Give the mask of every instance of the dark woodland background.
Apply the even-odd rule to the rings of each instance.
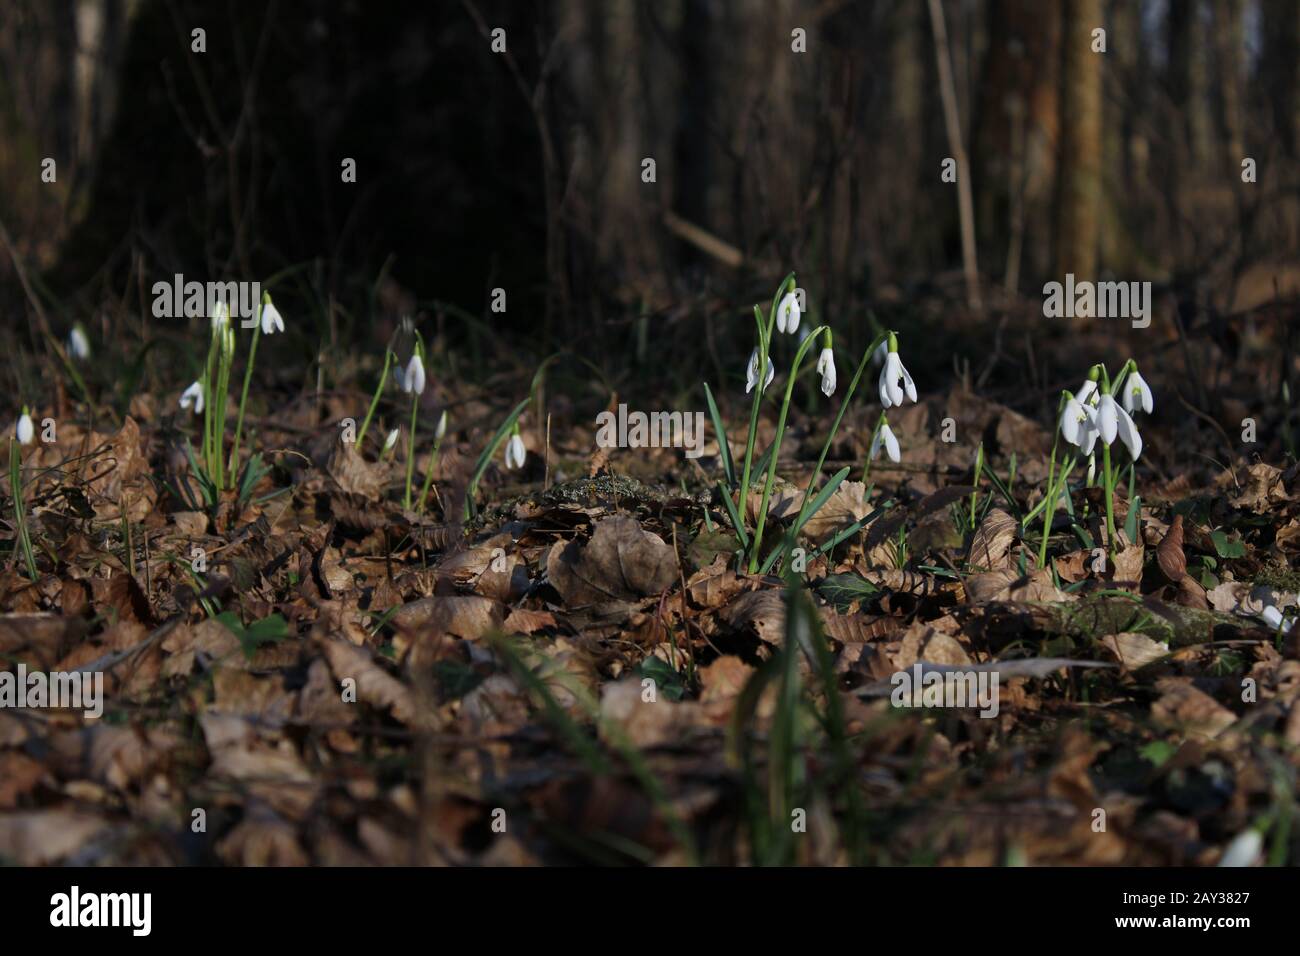
[[[640,316],[681,344],[697,339],[703,314],[712,350],[715,316],[748,323],[745,310],[793,267],[821,315],[843,327],[865,312],[939,293],[974,311],[1006,307],[1020,296],[1037,309],[1043,281],[1064,276],[1151,280],[1193,319],[1241,312],[1300,289],[1300,2],[1292,0],[729,0],[495,2],[188,2],[173,0],[2,0],[0,7],[0,216],[61,332],[75,320],[145,321],[152,282],[179,272],[193,279],[293,277],[275,286],[285,314],[310,315],[338,342],[380,345],[401,314],[478,317],[514,347],[542,349],[578,339],[593,352],[634,341]],[[947,156],[970,168],[973,247],[965,259],[957,187],[939,180]],[[9,255],[0,256],[0,306],[9,321],[33,319]],[[508,289],[509,313],[490,316],[489,290]],[[507,30],[508,54],[490,52],[488,30]],[[946,36],[951,86],[939,69],[937,36]],[[358,183],[340,182],[342,158],[356,158]],[[1089,52],[1093,27],[1107,29],[1105,55]],[[57,160],[57,183],[40,182],[42,158]],[[807,30],[807,53],[791,53],[792,29]],[[206,54],[190,53],[193,28],[206,29]],[[1258,183],[1241,182],[1242,158],[1256,160]],[[953,142],[945,108],[954,107],[964,156]],[[641,181],[642,158],[656,159],[657,183]],[[979,287],[962,281],[973,265]]]

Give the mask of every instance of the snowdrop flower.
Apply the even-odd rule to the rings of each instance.
[[[1102,442],[1110,446],[1118,435],[1135,462],[1140,455],[1143,445],[1142,440],[1130,415],[1116,403],[1114,397],[1109,394],[1101,394],[1096,415],[1097,426]]]
[[[445,437],[448,419],[446,409],[441,414],[435,429],[435,440],[440,441]]]
[[[1257,829],[1251,827],[1244,831],[1234,838],[1225,850],[1217,866],[1222,867],[1245,867],[1254,865],[1260,856],[1263,846],[1263,837]]]
[[[75,361],[87,361],[90,357],[90,344],[87,336],[81,324],[77,322],[69,334],[67,344],[68,352]]]
[[[194,414],[201,414],[204,409],[204,391],[201,382],[196,381],[182,393],[179,403],[182,409],[193,409]]]
[[[757,383],[760,357],[756,346],[751,354],[746,374],[747,382],[746,393],[751,392]],[[761,391],[771,384],[774,376],[774,364],[769,355],[765,378]]]
[[[1139,407],[1145,414],[1151,414],[1153,407],[1153,398],[1149,386],[1140,374],[1135,365],[1123,385],[1123,407],[1125,411],[1131,414]]]
[[[27,407],[24,406],[16,427],[16,436],[19,443],[25,446],[31,444],[34,438],[34,426]]]
[[[890,460],[896,463],[900,462],[900,452],[898,442],[887,422],[882,419],[880,426],[873,440],[869,454],[870,461],[876,459],[882,446],[883,445]]]
[[[816,371],[821,375],[821,391],[828,397],[834,393],[836,386],[836,371],[833,354],[832,343],[832,335],[828,327],[823,336],[823,348],[820,353],[816,367]]]
[[[517,430],[510,438],[505,450],[505,464],[507,469],[521,468],[525,462],[526,450],[521,437]]]
[[[263,335],[269,335],[275,332],[285,332],[285,326],[281,315],[273,303],[268,292],[263,297],[263,303],[261,311],[261,330]]]
[[[385,454],[391,450],[395,446],[399,436],[399,429],[395,428],[388,433],[384,444],[382,454]]]
[[[917,402],[917,394],[913,380],[898,356],[896,336],[891,332],[888,342],[889,348],[879,380],[879,394],[882,406],[886,409],[893,406],[902,406],[905,392],[908,401]]]
[[[1259,616],[1275,631],[1281,629],[1283,633],[1289,633],[1292,628],[1293,624],[1284,620],[1280,610],[1274,605],[1269,605],[1264,607]]]
[[[406,393],[417,395],[422,394],[426,384],[426,375],[420,351],[417,347],[410,360],[404,375],[401,379],[401,386]]]
[[[793,334],[797,331],[800,323],[801,313],[798,297],[793,287],[793,280],[791,280],[791,288],[781,300],[777,307],[776,325],[779,332]]]
[[[1066,401],[1060,417],[1059,426],[1061,434],[1070,444],[1081,446],[1089,431],[1095,428],[1095,411],[1084,401],[1065,390],[1064,394]],[[1084,394],[1082,388],[1080,394]]]

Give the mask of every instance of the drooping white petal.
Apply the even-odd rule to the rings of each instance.
[[[880,450],[883,445],[888,457],[895,463],[900,462],[900,454],[898,441],[887,423],[882,423],[873,441],[869,454],[870,459],[875,460],[878,456]]]
[[[1217,865],[1221,867],[1246,867],[1254,865],[1259,859],[1263,849],[1263,836],[1255,827],[1250,827],[1239,834],[1229,843]]]
[[[275,332],[283,332],[285,328],[282,317],[273,303],[268,301],[263,306],[261,314],[261,330],[263,335],[269,335]]]
[[[69,332],[68,345],[68,351],[75,360],[84,361],[90,358],[90,345],[87,337],[82,327],[78,324]]]
[[[759,362],[759,353],[757,347],[752,351],[747,371],[747,382],[746,393],[751,392],[757,382]],[[774,375],[774,364],[769,355],[766,368],[765,380],[762,387],[764,391],[772,382]]]
[[[1135,368],[1124,383],[1123,408],[1131,414],[1139,407],[1144,413],[1151,414],[1153,407],[1153,397],[1149,386]]]
[[[196,381],[182,393],[179,403],[182,409],[192,409],[195,414],[201,414],[204,409],[204,394],[201,382]]]
[[[881,403],[884,408],[901,405],[903,401],[904,393],[903,389],[900,385],[903,373],[903,369],[901,360],[896,352],[889,352],[879,380],[879,388]]]
[[[1142,439],[1129,413],[1116,405],[1118,435],[1128,450],[1133,460],[1136,461],[1140,456],[1143,446]]]
[[[1111,445],[1116,438],[1118,426],[1118,407],[1112,395],[1105,394],[1101,396],[1097,413],[1097,424],[1102,441],[1107,445]]]
[[[1284,633],[1289,633],[1293,626],[1293,622],[1285,621],[1281,612],[1276,605],[1270,604],[1265,606],[1258,615],[1275,631],[1279,629]]]
[[[1085,381],[1076,394],[1076,399],[1082,404],[1087,402],[1097,388],[1097,382],[1091,379]]]
[[[822,377],[821,384],[821,389],[825,395],[829,397],[834,393],[836,386],[836,371],[832,349],[824,348],[820,353],[816,369]]]
[[[1059,425],[1062,436],[1070,443],[1077,446],[1080,442],[1080,424],[1086,420],[1087,416],[1083,408],[1075,398],[1068,399],[1060,417]]]
[[[435,429],[435,440],[440,441],[445,437],[447,427],[448,417],[445,409],[441,414]]]
[[[787,292],[778,305],[776,323],[779,332],[794,334],[800,325],[801,313],[797,294],[793,292]]]
[[[29,414],[24,412],[18,420],[16,428],[16,437],[20,444],[25,446],[31,444],[34,438],[34,428],[32,420]]]
[[[382,451],[387,452],[392,449],[395,445],[399,436],[399,429],[395,428],[388,433]]]
[[[888,354],[888,344],[887,340],[882,340],[880,344],[875,350],[872,355],[872,363],[879,366],[885,362]]]
[[[912,378],[904,365],[902,364],[900,359],[899,365],[902,375],[904,389],[909,400],[915,403],[917,400],[917,392]]]
[[[510,437],[505,450],[505,464],[508,469],[515,469],[523,466],[526,456],[526,450],[520,435],[515,434]]]
[[[420,355],[417,351],[412,356],[408,364],[402,384],[403,389],[409,394],[419,395],[423,393],[426,382],[425,369]]]

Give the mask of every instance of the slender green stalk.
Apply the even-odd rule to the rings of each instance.
[[[388,378],[394,354],[391,349],[385,349],[385,361],[379,382],[373,396],[361,428],[357,436],[357,443],[358,449],[362,447],[363,441],[375,412],[382,393]]]
[[[405,487],[404,506],[408,511],[411,507],[411,495],[416,449],[416,435],[420,397],[419,392],[413,395],[408,450],[408,457]]]
[[[415,510],[418,514],[423,512],[425,504],[431,485],[442,442],[442,437],[436,438],[425,478]]]
[[[972,532],[976,527],[976,517],[978,494],[978,488],[984,464],[984,447],[982,441],[977,448],[973,485],[975,489],[972,493],[970,499],[970,518],[969,522]]]
[[[22,551],[30,579],[36,581],[39,575],[34,556],[25,507],[21,471],[21,453],[18,441],[10,439],[10,480],[14,506],[15,524],[19,545]]]
[[[825,327],[820,325],[807,336],[799,347],[786,385],[774,440],[770,456],[753,539],[749,565],[750,574],[757,572],[767,508],[773,484],[780,448],[794,385],[797,379],[802,361],[808,350]]]
[[[237,479],[242,430],[248,393],[261,332],[260,321],[254,328],[249,354],[242,386],[241,396],[238,411],[236,428],[230,461],[230,482],[233,487]]]
[[[769,350],[777,309],[784,295],[794,291],[794,272],[790,272],[780,283],[772,301],[771,307],[765,321],[759,307],[755,306],[754,312],[759,334],[759,360],[752,404],[747,442],[737,510],[743,515],[746,509],[761,397],[765,389],[766,373],[770,359]]]
[[[1039,567],[1045,567],[1046,563],[1047,546],[1050,529],[1056,509],[1056,502],[1059,496],[1055,483],[1055,464],[1061,429],[1057,428],[1049,459],[1049,469],[1046,494],[1049,500],[1044,510],[1043,527],[1038,562]]]
[[[1110,446],[1103,444],[1103,461],[1106,519],[1106,526],[1110,550],[1113,555],[1116,548],[1115,531],[1113,511],[1113,501],[1114,485],[1111,464]]]

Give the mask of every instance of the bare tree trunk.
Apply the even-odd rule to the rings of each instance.
[[[930,9],[948,141],[957,165],[959,210],[964,272],[967,288],[967,301],[971,309],[978,311],[982,309],[975,243],[975,229],[969,165],[963,145],[957,106],[956,90],[949,55],[946,29],[940,0],[928,0]]]
[[[1056,209],[1056,273],[1072,273],[1081,280],[1094,280],[1097,274],[1099,230],[1103,200],[1102,179],[1102,54],[1092,52],[1092,30],[1102,26],[1101,0],[1067,0],[1063,30],[1062,77],[1059,170]]]

